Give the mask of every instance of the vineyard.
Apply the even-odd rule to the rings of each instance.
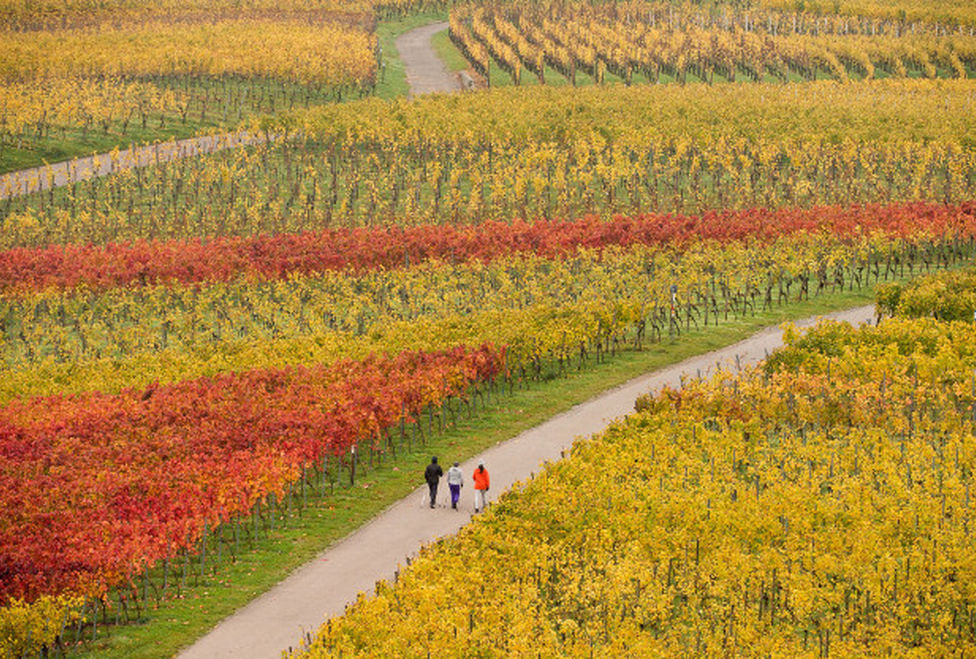
[[[890,284],[878,288],[878,305],[882,313],[907,317],[932,318],[943,321],[961,321],[976,320],[976,272],[969,270],[943,273],[904,285]]]
[[[964,1],[537,2],[443,3],[438,0],[166,0],[150,5],[138,0],[0,0],[0,169],[50,149],[242,128],[251,137],[242,146],[137,166],[135,150],[115,149],[110,174],[26,194],[7,179],[0,189],[0,657],[89,656],[169,615],[167,607],[227,587],[222,574],[307,517],[334,516],[346,492],[371,487],[363,475],[392,472],[468,420],[628,355],[672,350],[777,310],[789,318],[858,294],[876,299],[880,326],[858,329],[832,323],[788,334],[788,346],[757,366],[641,398],[634,414],[511,491],[455,538],[439,542],[292,652],[293,656],[467,656],[478,646],[485,656],[863,656],[970,656],[976,649],[969,491],[974,467],[976,251],[976,11]],[[381,26],[428,15],[446,21],[449,43],[493,89],[385,100],[374,96],[386,72]]]
[[[603,656],[632,653],[648,656],[860,656],[864,653],[900,656],[966,656],[974,645],[971,481],[976,458],[973,431],[976,392],[972,384],[974,333],[971,324],[895,318],[875,329],[825,324],[793,340],[760,368],[699,381],[638,401],[638,413],[599,437],[576,444],[570,456],[504,497],[487,519],[429,550],[392,584],[380,584],[375,597],[361,600],[348,614],[327,623],[303,657],[409,655],[465,656],[465,647],[487,647],[507,656]],[[381,625],[389,634],[369,633]]]
[[[976,213],[971,205],[959,208],[910,206],[850,210],[822,208],[806,213],[744,213],[702,218],[622,218],[609,224],[586,221],[556,225],[487,225],[455,235],[427,227],[402,235],[379,231],[340,233],[332,246],[319,235],[282,245],[275,256],[268,245],[243,244],[270,260],[221,264],[216,258],[172,264],[172,273],[190,277],[184,284],[167,275],[158,284],[130,250],[120,250],[106,268],[132,267],[123,287],[98,290],[96,277],[60,287],[41,278],[37,289],[8,291],[0,311],[5,331],[0,349],[9,372],[0,388],[0,401],[20,396],[149,386],[153,381],[290,363],[327,362],[346,357],[411,350],[435,351],[487,342],[508,348],[509,369],[541,371],[543,361],[557,359],[562,366],[593,347],[623,341],[633,331],[650,341],[674,336],[687,327],[709,327],[729,318],[832,291],[866,286],[917,270],[950,266],[970,256],[976,231]],[[68,252],[63,272],[73,277],[84,274],[82,259]],[[160,249],[148,258],[158,263],[171,259]],[[36,261],[26,261],[39,278],[44,268]],[[306,248],[314,238],[325,259]],[[238,266],[237,277],[222,282]],[[23,282],[14,269],[10,281]]]
[[[35,154],[70,145],[74,151],[88,144],[124,144],[190,134],[196,129],[235,128],[252,116],[298,106],[302,107],[368,93],[377,82],[378,52],[372,8],[365,3],[342,2],[302,3],[234,3],[209,0],[196,3],[104,3],[100,11],[92,11],[88,3],[0,3],[0,162],[0,171],[11,169],[21,162],[40,163]]]
[[[976,53],[972,23],[944,24],[932,21],[883,20],[862,16],[824,16],[770,9],[721,7],[707,10],[698,4],[626,2],[594,5],[532,2],[463,7],[451,11],[450,37],[490,86],[504,76],[517,86],[530,77],[541,84],[621,81],[627,84],[704,81],[710,84],[740,80],[784,82],[828,78],[844,82],[851,79],[937,77],[967,78],[976,73]]]
[[[88,596],[81,630],[130,619],[147,600],[183,588],[187,570],[205,570],[207,553],[233,555],[281,512],[299,507],[309,490],[355,476],[356,453],[394,454],[403,449],[404,425],[444,423],[476,386],[496,396],[546,374],[581,368],[592,358],[663,340],[789,301],[879,282],[972,259],[976,219],[972,206],[905,206],[736,213],[698,217],[650,216],[605,222],[485,225],[446,233],[429,227],[407,230],[349,230],[282,241],[226,241],[226,259],[193,259],[192,252],[156,242],[139,263],[136,246],[12,252],[39,277],[30,288],[12,266],[4,304],[4,493],[14,514],[4,519],[9,598],[50,604],[53,598]],[[110,545],[93,544],[92,530],[116,515]],[[154,276],[145,264],[168,262],[173,270]],[[50,491],[52,499],[24,499],[24,491]],[[99,269],[123,279],[100,281]]]
[[[843,85],[827,82],[811,84],[801,96],[795,86],[765,84],[708,88],[701,85],[567,90],[500,90],[459,98],[447,96],[335,105],[287,114],[262,125],[267,134],[300,133],[299,141],[281,140],[204,159],[184,159],[156,167],[126,171],[45,193],[0,200],[0,248],[79,243],[296,232],[329,227],[550,219],[647,211],[693,213],[714,209],[832,205],[909,200],[966,201],[975,181],[976,81],[960,81],[878,81]]]

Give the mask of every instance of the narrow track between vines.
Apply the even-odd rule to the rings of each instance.
[[[391,579],[408,556],[416,555],[422,546],[442,537],[452,535],[472,520],[473,494],[470,484],[462,491],[461,510],[455,511],[446,504],[447,488],[438,493],[438,507],[431,511],[426,503],[426,485],[419,488],[328,549],[220,624],[180,655],[180,659],[210,659],[230,657],[278,658],[287,647],[297,647],[306,631],[313,634],[327,618],[338,615],[363,592],[371,592],[378,580]],[[579,438],[593,435],[631,412],[638,396],[661,389],[664,385],[679,386],[683,379],[708,376],[720,368],[727,370],[756,363],[782,344],[782,330],[771,326],[736,344],[688,360],[632,380],[487,450],[461,465],[468,481],[479,459],[483,459],[492,479],[491,500],[521,481],[529,478],[548,461],[556,460]],[[820,317],[846,321],[856,325],[872,322],[876,310],[871,305],[797,321],[798,326],[810,326]]]

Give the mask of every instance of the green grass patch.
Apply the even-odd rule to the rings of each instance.
[[[818,298],[727,321],[721,325],[683,332],[680,336],[647,346],[642,350],[627,349],[598,364],[592,358],[583,370],[571,370],[562,377],[549,377],[491,399],[490,405],[468,417],[463,414],[456,425],[434,434],[429,441],[371,468],[361,461],[355,486],[348,485],[348,470],[334,491],[314,500],[301,517],[292,517],[285,528],[279,528],[239,553],[234,563],[225,557],[216,575],[190,580],[180,599],[164,599],[157,609],[150,606],[142,622],[109,629],[109,634],[73,652],[71,656],[143,658],[170,656],[189,645],[224,618],[285,578],[289,573],[422,485],[422,471],[432,453],[443,456],[444,462],[467,459],[617,385],[689,357],[735,343],[768,326],[821,313],[869,303],[874,299],[868,290],[823,295]]]
[[[448,28],[434,34],[431,39],[431,45],[437,55],[442,61],[449,72],[454,73],[467,70],[470,64],[450,39]]]

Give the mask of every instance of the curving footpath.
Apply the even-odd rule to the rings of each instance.
[[[441,537],[452,535],[471,520],[473,503],[470,475],[478,463],[476,458],[461,465],[468,483],[462,493],[462,510],[454,511],[446,504],[447,492],[439,496],[438,507],[431,511],[426,504],[426,487],[421,487],[299,569],[282,582],[221,623],[178,657],[182,659],[210,659],[228,657],[280,658],[282,650],[299,645],[307,632],[313,634],[326,618],[338,615],[363,592],[370,592],[381,578],[390,580],[406,557],[417,554],[421,547]],[[492,476],[492,498],[540,470],[546,462],[556,460],[579,437],[593,435],[632,411],[636,397],[668,386],[679,387],[683,379],[707,376],[719,368],[729,369],[756,363],[782,344],[782,329],[768,328],[739,343],[688,360],[634,380],[556,416],[542,424],[480,454]],[[874,306],[867,306],[822,316],[858,324],[873,322]],[[813,325],[817,317],[795,323],[799,326]]]

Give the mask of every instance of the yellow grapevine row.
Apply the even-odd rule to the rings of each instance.
[[[130,128],[157,130],[170,121],[234,124],[253,112],[269,112],[342,97],[343,92],[366,93],[375,83],[376,39],[370,27],[329,20],[259,19],[215,20],[193,23],[155,21],[124,27],[105,26],[88,29],[21,32],[0,28],[0,147],[28,148],[40,139],[63,140],[69,130],[86,138],[94,122],[103,134],[128,135]],[[98,90],[118,88],[119,94],[98,94]]]
[[[590,18],[609,16],[627,23],[645,23],[650,26],[682,31],[692,26],[704,28],[716,27],[777,35],[793,34],[816,35],[882,35],[927,34],[938,35],[955,34],[972,36],[976,31],[976,10],[965,0],[897,0],[891,3],[883,3],[876,0],[853,0],[835,3],[824,0],[757,0],[745,2],[722,0],[707,3],[685,0],[667,1],[630,0],[616,3],[568,3],[550,0],[537,0],[531,4],[531,10],[546,13],[550,19],[569,14]],[[902,11],[910,5],[917,11]]]
[[[971,268],[961,271],[954,271],[910,282],[904,285],[891,284],[880,287],[877,293],[879,312],[883,314],[913,317],[932,317],[945,321],[976,321],[976,270]]]
[[[451,13],[449,17],[449,35],[454,43],[478,73],[484,76],[489,76],[490,56],[481,41],[474,37],[467,25],[462,22],[456,13]]]
[[[521,70],[519,54],[507,43],[501,40],[493,38],[493,26],[486,21],[482,13],[477,13],[470,24],[471,34],[480,41],[483,46],[500,66],[511,74],[515,83],[519,83]]]
[[[764,7],[791,11],[801,7],[807,12],[814,15],[836,16],[840,18],[860,17],[910,23],[921,22],[944,23],[948,26],[958,25],[969,26],[976,24],[976,8],[966,0],[803,0],[802,4],[794,0],[757,0],[755,4]]]
[[[0,203],[0,246],[9,247],[197,236],[294,232],[331,226],[477,222],[492,219],[572,217],[648,211],[698,212],[703,209],[798,206],[905,200],[961,201],[969,198],[976,175],[976,151],[952,145],[910,143],[899,145],[810,142],[772,142],[734,139],[703,142],[649,138],[637,148],[610,145],[600,136],[590,136],[566,145],[521,141],[426,145],[422,159],[409,143],[356,141],[315,146],[302,152],[273,146],[201,160],[172,163],[160,170],[125,172],[55,193],[53,201],[47,196]]]
[[[705,87],[700,85],[567,90],[561,89],[502,90],[456,97],[421,97],[412,102],[370,100],[355,107],[331,106],[298,113],[279,124],[269,121],[269,128],[301,127],[325,138],[382,140],[390,144],[407,141],[478,141],[512,139],[554,143],[569,146],[598,134],[606,141],[633,146],[658,137],[698,139],[746,139],[815,140],[827,136],[832,141],[848,140],[892,143],[945,141],[960,142],[972,137],[975,125],[976,81],[879,80],[846,85],[827,82],[786,86],[770,84]]]
[[[0,78],[10,81],[79,76],[87,77],[116,76],[139,78],[161,75],[180,76],[188,75],[215,76],[234,75],[292,80],[304,84],[362,84],[372,80],[375,63],[375,38],[367,32],[336,24],[262,20],[240,20],[198,25],[173,25],[150,23],[137,27],[88,31],[62,31],[35,33],[3,32],[0,36]]]
[[[776,241],[766,244],[695,244],[682,251],[641,247],[604,249],[599,258],[587,249],[558,260],[523,255],[481,264],[451,265],[433,262],[403,270],[359,275],[296,276],[277,281],[146,288],[102,293],[51,292],[0,301],[0,350],[6,361],[0,399],[91,390],[115,391],[157,380],[170,381],[273,364],[329,362],[375,352],[432,351],[487,342],[506,347],[512,364],[535,362],[547,355],[566,358],[584,341],[617,335],[640,324],[648,339],[718,323],[725,319],[841,287],[865,284],[900,273],[890,266],[915,261],[934,264],[938,236],[908,242],[866,235],[844,244],[819,236]]]
[[[156,382],[163,384],[218,374],[289,365],[326,364],[380,353],[395,354],[410,350],[441,350],[479,340],[489,340],[507,346],[513,367],[552,356],[578,354],[581,344],[588,347],[594,339],[620,334],[634,326],[640,311],[629,304],[580,303],[551,306],[538,304],[520,309],[500,309],[417,318],[409,321],[392,321],[372,327],[368,333],[334,332],[268,340],[257,339],[228,341],[167,349],[156,352],[70,363],[47,363],[28,368],[5,371],[0,391],[0,403],[19,398],[94,391],[117,392],[129,387],[144,388]]]
[[[472,34],[491,52],[500,66],[519,84],[521,66],[527,68],[544,82],[545,62],[576,84],[577,68],[601,83],[608,71],[631,83],[637,75],[656,83],[664,76],[684,82],[690,74],[711,83],[717,74],[728,81],[744,76],[757,80],[773,77],[785,81],[793,79],[815,79],[822,74],[845,82],[849,77],[870,78],[879,75],[905,77],[913,69],[925,76],[967,77],[976,67],[976,38],[964,35],[849,36],[753,31],[737,26],[727,28],[717,25],[702,27],[691,23],[679,29],[665,25],[649,25],[644,15],[635,8],[621,17],[621,9],[608,6],[603,15],[594,15],[594,9],[581,8],[579,15],[553,12],[540,7],[516,5],[489,10],[482,8],[454,10],[452,25],[459,29],[470,24]],[[463,42],[464,32],[454,38]]]
[[[80,127],[84,130],[106,130],[110,124],[124,121],[123,134],[128,124],[145,126],[148,121],[164,115],[175,115],[189,102],[185,94],[174,90],[162,89],[152,84],[114,79],[88,80],[77,78],[53,79],[23,83],[7,83],[0,87],[0,135],[56,136],[58,131],[70,127]]]
[[[63,631],[64,627],[75,623],[78,618],[78,611],[83,603],[83,598],[70,596],[44,596],[30,603],[15,600],[4,604],[0,609],[0,658],[18,658],[38,653],[42,647],[48,647]]]
[[[607,300],[644,307],[647,312],[670,303],[670,286],[675,285],[683,299],[717,284],[736,292],[772,277],[786,278],[790,272],[817,272],[823,265],[846,261],[850,247],[808,239],[782,242],[762,249],[745,245],[704,244],[683,253],[654,247],[606,248],[598,259],[587,249],[558,261],[524,253],[483,264],[477,261],[456,265],[433,261],[404,269],[355,275],[335,272],[267,281],[184,286],[159,286],[103,292],[54,291],[0,300],[0,317],[3,323],[0,350],[8,367],[110,358],[246,339],[270,340],[336,333],[367,336],[387,323],[503,309],[517,310],[539,305],[550,307]]]
[[[383,583],[341,617],[326,622],[309,648],[295,655],[310,658],[388,655],[461,657],[477,646],[484,656],[736,656],[855,657],[869,653],[899,656],[967,656],[976,650],[971,620],[976,597],[973,528],[976,505],[969,488],[976,462],[972,415],[976,394],[971,388],[973,325],[940,325],[927,321],[900,321],[860,332],[830,324],[799,340],[765,370],[724,375],[640,402],[641,412],[593,440],[577,442],[570,458],[548,466],[541,475],[502,498],[491,512],[453,539],[429,548],[391,584]]]
[[[371,13],[374,3],[364,0],[166,0],[150,3],[139,0],[106,0],[95,3],[88,0],[0,0],[0,26],[18,31],[93,26],[104,24],[137,24],[153,20],[180,22],[209,21],[222,18],[295,17],[321,17],[327,15],[354,17]]]

